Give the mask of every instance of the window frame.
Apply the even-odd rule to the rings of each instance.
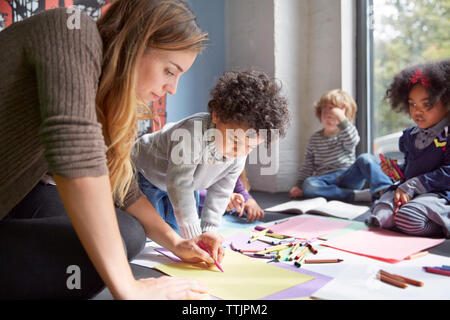
[[[357,58],[356,75],[356,100],[358,107],[358,112],[356,116],[355,123],[360,135],[361,140],[357,148],[357,154],[366,153],[373,153],[373,138],[374,134],[373,129],[374,99],[373,94],[374,90],[373,73],[374,62],[373,53],[373,21],[374,17],[373,6],[373,0],[355,0],[357,13],[356,16],[356,34],[357,38],[356,43]]]

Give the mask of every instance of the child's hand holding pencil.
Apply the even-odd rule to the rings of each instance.
[[[223,237],[212,232],[205,232],[197,237],[190,239],[181,239],[174,248],[167,248],[171,251],[185,262],[205,264],[208,266],[218,266],[218,270],[225,254],[225,251],[222,245],[224,240]]]

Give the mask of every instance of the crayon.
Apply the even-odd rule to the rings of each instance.
[[[398,280],[398,279],[390,277],[384,274],[380,273],[378,273],[377,276],[377,278],[384,282],[398,287],[403,289],[409,287],[403,282]]]
[[[391,162],[396,172],[397,172],[401,179],[405,179],[405,177],[401,170],[398,166],[396,162],[397,161],[392,161],[391,159]]]
[[[432,267],[423,267],[426,272],[438,274],[448,276],[450,276],[450,270],[443,270],[438,268]]]
[[[321,263],[338,263],[343,261],[343,259],[307,259],[303,262],[308,264]]]
[[[400,275],[394,274],[392,274],[383,270],[380,270],[379,273],[398,280],[398,281],[402,281],[416,286],[420,286],[420,287],[424,285],[423,282],[409,278]]]

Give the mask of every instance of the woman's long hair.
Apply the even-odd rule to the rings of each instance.
[[[139,64],[139,59],[149,47],[167,50],[192,50],[199,53],[204,49],[208,35],[199,28],[194,14],[184,0],[119,0],[114,2],[105,14],[98,20],[97,25],[103,41],[103,56],[102,73],[96,98],[97,113],[98,119],[102,125],[103,134],[107,148],[107,163],[113,196],[117,205],[122,206],[133,179],[134,169],[130,156],[133,145],[137,135],[138,106],[140,105],[136,93],[137,68]]]

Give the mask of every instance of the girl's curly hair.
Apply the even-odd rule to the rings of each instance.
[[[268,130],[267,134],[266,145],[270,144],[272,139],[270,129],[277,129],[280,137],[285,137],[290,118],[287,99],[281,93],[281,85],[276,80],[271,78],[263,72],[252,70],[238,72],[234,71],[225,72],[223,76],[219,78],[217,83],[211,92],[212,99],[208,102],[208,109],[211,114],[214,112],[223,123],[240,123],[245,124],[257,132],[261,129]]]
[[[388,100],[393,110],[400,112],[404,112],[409,114],[409,105],[408,103],[409,93],[416,84],[422,84],[426,89],[429,95],[430,103],[434,104],[440,101],[447,110],[450,111],[450,59],[432,62],[411,66],[403,70],[394,76],[393,80],[386,92],[384,99]]]

